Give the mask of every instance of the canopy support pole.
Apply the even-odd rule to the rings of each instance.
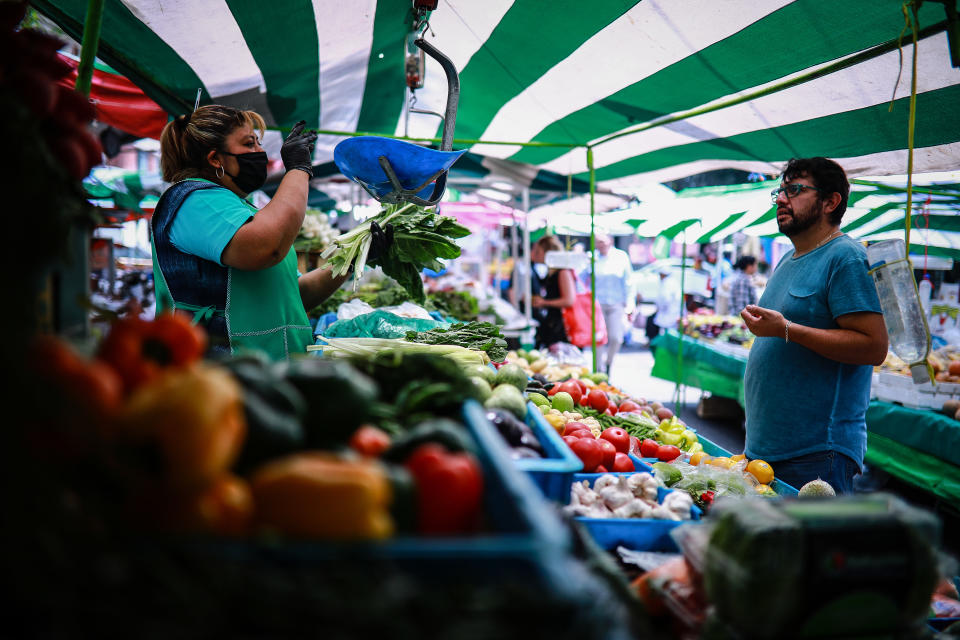
[[[590,194],[590,254],[591,326],[592,370],[595,374],[598,370],[597,364],[598,358],[596,335],[596,289],[595,266],[596,257],[595,238],[595,175],[593,151],[592,147],[587,146],[587,163],[589,172]]]
[[[104,0],[88,0],[87,8],[81,45],[81,55],[77,71],[77,77],[75,89],[88,98],[90,93],[95,60],[98,47],[102,23]]]
[[[54,286],[56,309],[54,315],[56,332],[70,338],[85,338],[89,336],[90,330],[88,306],[83,302],[89,298],[91,229],[84,225],[76,224],[71,226],[67,241],[69,248],[69,263],[54,268],[51,276]],[[88,0],[81,46],[81,55],[75,87],[78,92],[89,98],[103,15],[104,0]]]
[[[686,314],[685,293],[685,280],[687,249],[686,229],[683,230],[682,246],[680,294],[681,309],[677,328],[679,335],[677,347],[677,370],[678,374],[674,394],[674,413],[679,417],[681,412],[681,397],[682,393],[683,367],[682,361],[683,355],[684,319]]]
[[[529,220],[528,216],[530,199],[529,194],[529,187],[524,187],[522,194],[522,204],[524,212],[523,231],[523,241],[525,261],[524,280],[524,287],[523,291],[524,299],[524,311],[527,322],[527,326],[530,326],[532,318],[532,265],[531,261]]]

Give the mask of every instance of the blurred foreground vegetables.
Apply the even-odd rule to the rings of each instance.
[[[218,362],[201,360],[207,337],[184,316],[165,314],[150,322],[131,317],[117,320],[89,359],[65,341],[52,336],[39,337],[32,343],[30,376],[32,416],[22,427],[32,455],[57,466],[67,483],[94,480],[94,501],[109,495],[106,518],[141,533],[196,534],[233,537],[272,536],[345,540],[380,540],[399,532],[444,535],[474,532],[480,523],[483,475],[475,454],[476,445],[458,415],[472,392],[457,364],[444,356],[393,354],[358,360],[306,358],[276,364],[255,353],[220,358]]]

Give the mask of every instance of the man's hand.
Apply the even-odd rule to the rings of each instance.
[[[531,308],[539,308],[545,306],[544,302],[544,298],[538,295],[531,295]]]
[[[785,333],[786,320],[780,312],[773,310],[764,308],[754,305],[747,305],[740,314],[748,329],[755,335],[759,337],[783,337]]]

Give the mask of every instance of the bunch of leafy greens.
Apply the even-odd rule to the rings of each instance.
[[[427,294],[427,311],[436,311],[448,317],[467,322],[476,321],[479,310],[477,299],[469,293],[464,291],[440,291]]]
[[[393,278],[408,291],[412,300],[421,304],[426,300],[420,272],[428,268],[435,271],[441,271],[444,265],[438,259],[452,259],[460,256],[460,248],[452,241],[470,234],[469,230],[457,223],[453,218],[443,217],[416,205],[409,203],[401,205],[386,205],[378,215],[337,238],[321,256],[332,269],[334,275],[346,275],[353,263],[356,276],[354,288],[366,264],[371,242],[370,224],[375,221],[383,229],[388,223],[394,227],[393,241],[384,253],[375,260],[370,260],[368,264],[381,266],[385,274]]]
[[[507,351],[507,344],[498,326],[487,322],[455,323],[446,329],[438,328],[423,332],[407,331],[405,341],[427,344],[446,344],[460,346],[479,351],[485,351],[493,362],[501,362],[505,359]]]

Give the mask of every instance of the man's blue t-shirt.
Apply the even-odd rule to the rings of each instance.
[[[746,456],[772,462],[832,449],[846,455],[861,465],[866,448],[865,414],[869,401],[872,366],[838,363],[779,336],[756,338],[750,351],[744,379],[746,411]],[[847,236],[842,236],[796,259],[790,251],[779,263],[757,305],[781,312],[790,322],[821,329],[837,329],[836,317],[855,312],[882,312],[872,277],[868,273],[865,248]]]
[[[222,265],[222,252],[240,227],[253,217],[257,211],[255,207],[227,189],[202,189],[194,192],[187,197],[174,219],[170,229],[170,241],[179,250]]]

